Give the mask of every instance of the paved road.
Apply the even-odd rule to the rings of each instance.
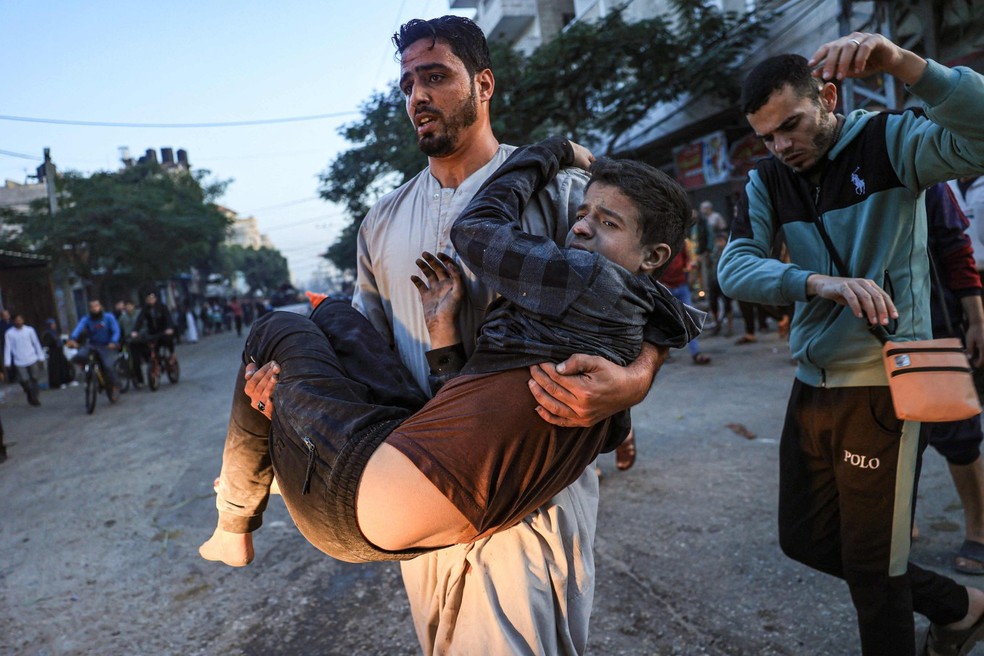
[[[294,530],[281,502],[275,498],[256,537],[257,559],[249,568],[233,569],[199,560],[195,549],[215,525],[211,482],[218,469],[240,340],[225,333],[179,349],[183,373],[180,384],[163,383],[159,392],[130,392],[114,407],[102,398],[93,417],[84,415],[81,388],[42,393],[42,408],[29,408],[18,388],[10,385],[0,407],[11,457],[0,469],[0,654],[404,654],[418,654],[398,570],[394,564],[353,565],[332,561],[309,546]],[[628,473],[616,472],[612,455],[601,458],[602,498],[596,549],[597,587],[589,650],[595,654],[826,655],[858,653],[852,611],[845,586],[787,560],[777,549],[775,524],[777,439],[792,372],[785,346],[771,333],[758,344],[738,347],[721,337],[701,340],[714,363],[698,368],[681,352],[664,367],[649,398],[634,413],[640,449],[638,464]],[[945,569],[960,538],[960,511],[940,457],[928,456],[917,513],[924,536],[914,547],[914,558],[922,564]],[[757,436],[747,440],[738,424]]]

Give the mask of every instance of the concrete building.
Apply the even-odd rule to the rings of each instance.
[[[47,194],[45,183],[31,183],[21,184],[8,179],[0,189],[0,208],[10,209],[16,212],[26,212],[33,201],[46,198]]]
[[[0,308],[24,314],[26,323],[40,330],[48,317],[60,316],[62,325],[67,321],[67,316],[56,311],[57,306],[50,258],[28,253],[0,250]],[[43,183],[20,184],[8,179],[0,190],[0,208],[20,213],[29,211],[31,202],[48,198],[46,187]],[[7,231],[7,226],[0,226],[0,231]]]
[[[153,149],[146,149],[144,155],[134,159],[131,155],[128,147],[120,147],[120,158],[124,168],[149,162],[158,163],[164,171],[177,171],[190,172],[191,168],[186,150],[180,148],[176,152],[170,147],[161,147],[161,158],[158,160],[157,151]]]
[[[528,55],[543,43],[549,40],[563,28],[577,17],[576,0],[451,0],[449,4],[451,9],[476,9],[475,21],[490,40],[503,41],[515,49]]]
[[[263,247],[276,249],[269,237],[259,231],[257,219],[253,217],[240,217],[237,212],[226,207],[217,205],[218,210],[231,221],[227,238],[225,244],[230,245],[236,245],[246,248],[258,249]]]

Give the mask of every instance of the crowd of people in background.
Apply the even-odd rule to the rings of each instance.
[[[661,281],[682,301],[706,311],[708,315],[701,339],[716,337],[733,338],[733,343],[738,346],[757,343],[759,334],[776,331],[780,339],[787,340],[793,312],[793,306],[777,307],[733,300],[723,293],[718,281],[717,266],[731,231],[732,219],[728,219],[708,200],[703,200],[693,214],[693,223],[687,242],[687,248],[677,256],[662,276]],[[711,356],[699,347],[698,339],[687,345],[692,364],[703,365],[711,363]],[[780,248],[777,257],[781,260],[784,256]],[[733,217],[734,211],[725,213]]]
[[[277,290],[278,298],[213,297],[194,303],[184,301],[171,305],[163,304],[154,291],[144,292],[139,306],[131,299],[116,300],[110,313],[97,298],[89,302],[89,311],[72,331],[64,329],[56,318],[47,318],[42,326],[35,327],[28,324],[24,315],[15,310],[0,309],[0,351],[3,355],[3,366],[0,370],[0,383],[20,384],[31,407],[41,406],[41,392],[79,386],[81,377],[75,364],[81,364],[80,351],[85,355],[84,346],[76,340],[85,341],[91,329],[96,341],[91,345],[105,356],[103,365],[114,389],[119,386],[112,364],[123,349],[130,349],[131,379],[138,389],[143,383],[143,366],[148,358],[146,343],[148,337],[163,340],[168,347],[178,343],[196,344],[200,337],[235,331],[238,337],[257,319],[275,308],[297,300],[297,292],[288,284]],[[0,421],[0,463],[9,457],[3,441],[3,427]],[[0,386],[0,401],[5,397]]]

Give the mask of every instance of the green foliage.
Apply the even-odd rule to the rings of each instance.
[[[395,84],[390,91],[376,93],[360,107],[364,117],[360,121],[343,127],[339,133],[356,146],[338,156],[320,176],[322,198],[345,205],[350,214],[361,218],[378,197],[410,178],[426,164],[426,157],[416,148],[412,125],[406,114],[403,95]]]
[[[8,217],[8,222],[20,226],[17,245],[52,257],[54,264],[70,271],[79,279],[90,283],[98,294],[111,279],[114,287],[139,287],[147,283],[171,278],[196,265],[207,264],[225,237],[228,221],[211,202],[225,190],[226,182],[206,182],[207,171],[199,171],[194,175],[164,173],[157,164],[140,164],[117,173],[99,172],[89,176],[67,171],[58,181],[59,211],[54,217],[48,213],[46,201],[37,201],[27,214]]]
[[[357,238],[362,219],[360,216],[344,227],[339,237],[328,249],[324,256],[330,261],[347,277],[354,280],[357,257]]]
[[[265,247],[257,249],[247,248],[237,245],[221,247],[220,254],[221,272],[225,278],[231,279],[237,271],[242,273],[249,288],[249,296],[260,290],[270,293],[284,283],[289,281],[289,270],[287,260],[278,250]]]
[[[723,12],[707,0],[673,0],[671,14],[629,23],[617,9],[595,24],[577,22],[526,57],[500,43],[490,43],[496,86],[490,110],[493,130],[502,143],[524,144],[558,133],[591,146],[599,153],[610,153],[620,136],[641,122],[654,107],[687,94],[692,98],[707,97],[725,103],[737,100],[740,65],[744,54],[764,35],[772,16]],[[416,147],[403,96],[395,84],[389,93],[377,93],[361,106],[362,118],[339,131],[354,146],[337,157],[321,175],[321,197],[345,205],[353,223],[323,255],[344,271],[354,270],[358,227],[369,208],[383,194],[401,185],[422,169],[427,161]]]

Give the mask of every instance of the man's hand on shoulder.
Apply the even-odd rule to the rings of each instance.
[[[666,356],[666,349],[645,344],[639,358],[627,367],[622,367],[602,357],[578,354],[557,365],[544,363],[530,367],[531,379],[529,383],[531,392],[539,405],[537,412],[547,423],[568,427],[574,426],[585,427],[591,426],[618,412],[629,408],[643,400],[648,392],[654,377]]]

